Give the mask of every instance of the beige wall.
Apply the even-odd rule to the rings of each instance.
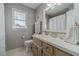
[[[46,4],[45,3],[41,3],[41,4],[36,10],[36,17],[39,16],[39,19],[37,19],[42,21],[43,19],[43,11],[46,7]]]
[[[34,31],[35,15],[35,11],[30,8],[27,7],[18,3],[19,4],[13,3],[9,3],[11,4],[5,4],[5,22],[6,26],[5,24],[6,34],[6,46],[7,50],[8,50],[19,47],[23,45],[24,45],[24,41],[30,39],[31,39],[31,37]],[[15,8],[21,10],[26,13],[28,13],[27,17],[26,22],[28,28],[26,29],[12,29],[12,19],[13,21],[12,16],[12,8]],[[25,39],[24,40],[20,38],[24,35],[25,37]]]
[[[46,4],[47,3],[41,3],[41,5],[36,9],[36,21],[39,21],[37,20],[42,21],[42,32],[44,30],[44,26],[43,19],[43,10],[47,7]],[[38,20],[37,18],[38,16],[39,18]]]

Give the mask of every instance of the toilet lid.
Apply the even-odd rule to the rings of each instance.
[[[24,41],[25,44],[30,43],[32,43],[33,40],[28,40]]]

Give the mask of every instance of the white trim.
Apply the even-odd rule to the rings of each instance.
[[[15,9],[17,8],[12,8],[12,28],[15,29],[19,28],[23,28],[27,29],[27,25],[26,22],[27,16],[26,18],[27,14],[21,10]],[[24,19],[25,23],[25,26],[23,27],[17,27],[13,24],[15,24],[14,19],[15,21],[15,17],[14,12],[16,11],[24,15],[25,17],[25,21]]]

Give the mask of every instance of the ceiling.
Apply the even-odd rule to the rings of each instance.
[[[70,5],[74,5],[71,3],[63,3],[62,5],[58,6],[53,9],[51,9],[51,8],[46,11],[46,14],[50,16],[52,16],[57,15],[66,11],[67,11],[68,8],[72,6]]]
[[[30,8],[35,9],[41,4],[39,3],[21,3],[24,5]]]

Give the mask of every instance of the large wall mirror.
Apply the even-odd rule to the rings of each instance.
[[[72,3],[62,3],[60,4],[56,3],[58,4],[54,3],[56,4],[52,3],[51,4],[47,4],[47,7],[44,11],[44,22],[43,23],[45,32],[46,31],[52,31],[56,32],[54,31],[58,32],[56,31],[60,32],[64,32],[74,24],[74,4]]]

